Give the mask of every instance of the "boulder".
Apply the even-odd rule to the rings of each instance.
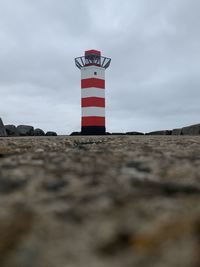
[[[144,135],[144,133],[138,132],[127,132],[126,135]]]
[[[19,133],[17,127],[14,125],[5,125],[5,128],[8,136],[10,137],[15,136],[19,136]]]
[[[162,130],[160,131],[155,131],[147,133],[145,134],[148,135],[171,135],[172,133],[172,131],[170,130]]]
[[[0,137],[6,137],[7,135],[7,133],[4,125],[2,120],[1,119],[0,117]]]
[[[45,132],[41,129],[40,128],[36,128],[34,131],[34,136],[45,136]]]
[[[20,136],[34,136],[34,128],[32,126],[24,125],[21,125],[17,126],[17,129]]]
[[[57,133],[52,131],[48,131],[46,134],[46,136],[57,136]]]
[[[172,135],[182,135],[182,129],[180,128],[176,128],[178,129],[173,129],[172,131]]]
[[[115,133],[111,133],[111,135],[120,135],[118,136],[122,135],[125,135],[125,133],[113,132]]]
[[[81,136],[81,132],[73,132],[69,135],[72,136]]]
[[[182,134],[185,135],[200,135],[200,124],[195,124],[197,125],[192,125],[187,127],[183,127],[182,130]]]

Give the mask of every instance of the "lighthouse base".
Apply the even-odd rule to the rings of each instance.
[[[81,134],[84,135],[105,135],[106,133],[106,128],[103,126],[85,126],[81,128]]]

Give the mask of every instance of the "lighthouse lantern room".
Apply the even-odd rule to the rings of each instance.
[[[75,63],[77,67],[81,70],[81,107],[82,111],[81,124],[81,133],[84,135],[103,135],[106,133],[105,106],[105,70],[110,66],[111,59],[101,56],[101,52],[96,50],[89,50],[85,52],[85,56],[75,58]]]

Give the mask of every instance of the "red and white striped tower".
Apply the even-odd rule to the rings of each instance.
[[[110,58],[102,57],[100,51],[94,50],[85,51],[85,56],[79,57],[75,59],[75,63],[77,67],[81,70],[81,106],[82,110],[81,131],[82,135],[103,135],[106,133],[105,118],[105,70],[109,67],[111,60]]]

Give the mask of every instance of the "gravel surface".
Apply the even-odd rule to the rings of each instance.
[[[58,137],[38,137],[0,138],[0,267],[7,267],[134,267],[200,267],[200,137],[166,136],[115,136],[93,137],[74,137],[60,136]]]

